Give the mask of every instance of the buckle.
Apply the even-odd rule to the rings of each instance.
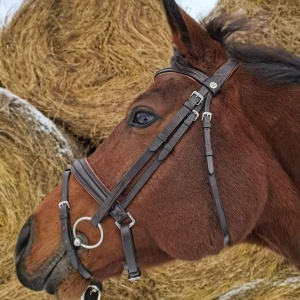
[[[208,112],[203,112],[202,116],[202,120],[203,120],[205,116],[208,116],[211,121],[212,115],[212,113]]]
[[[196,110],[192,110],[192,111],[196,116],[194,120],[194,122],[198,119],[199,115],[199,114]]]
[[[204,97],[198,92],[197,91],[193,91],[189,98],[193,97],[191,96],[196,96],[196,97],[201,99],[195,104],[196,106],[200,105],[200,104],[204,99]]]
[[[58,205],[61,210],[62,205],[66,205],[68,208],[69,210],[70,208],[70,206],[68,201],[61,201]]]
[[[135,224],[135,220],[128,211],[127,213],[127,216],[131,221],[129,225],[129,229],[130,228]],[[118,228],[121,229],[121,225],[117,220],[115,223]]]
[[[137,281],[142,277],[140,269],[137,267],[136,271],[130,272],[129,271],[127,263],[126,265],[125,263],[124,268],[127,272],[128,270],[128,280],[133,282]]]
[[[142,277],[140,273],[137,275],[129,275],[128,280],[132,282],[136,282],[137,281]]]

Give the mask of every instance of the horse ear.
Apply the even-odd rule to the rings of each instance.
[[[215,56],[220,50],[219,46],[215,42],[199,23],[198,23],[176,4],[175,0],[162,0],[164,8],[171,31],[172,35],[173,41],[176,47],[183,56],[188,56],[193,59],[200,61],[204,61],[205,57],[207,54],[211,57]]]
[[[178,49],[184,55],[186,51],[187,50],[183,48],[186,48],[191,45],[191,40],[188,28],[182,14],[181,15],[181,11],[183,12],[179,7],[174,0],[162,0],[164,8],[171,31],[173,40],[173,42]]]

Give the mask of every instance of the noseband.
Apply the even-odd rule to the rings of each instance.
[[[209,78],[199,70],[191,67],[182,69],[166,68],[159,70],[155,76],[170,72],[184,74],[199,82],[202,86],[199,91],[194,91],[178,112],[164,129],[155,139],[110,192],[95,174],[91,167],[85,159],[75,160],[71,168],[66,170],[63,176],[61,202],[59,203],[63,242],[73,267],[86,279],[91,279],[91,274],[82,264],[77,254],[78,247],[93,248],[101,244],[103,237],[101,222],[108,214],[115,220],[115,224],[120,230],[122,242],[126,260],[125,268],[128,272],[130,281],[138,280],[141,276],[136,260],[135,248],[131,229],[135,222],[134,218],[125,210],[128,206],[179,141],[186,131],[198,118],[203,107],[202,119],[204,136],[205,153],[210,183],[224,240],[224,246],[228,245],[230,240],[227,224],[215,176],[211,140],[211,122],[212,114],[210,110],[211,99],[219,92],[222,85],[230,76],[237,65],[237,60],[230,59]],[[68,190],[69,178],[71,173],[98,203],[100,207],[92,218],[86,217],[78,219],[73,228],[73,234],[71,228],[69,215],[70,205],[68,201]],[[93,226],[98,227],[101,233],[100,241],[94,246],[84,245],[76,233],[76,225],[83,220],[89,220]],[[121,201],[119,198],[132,180],[136,178],[152,157],[155,157],[130,190]]]

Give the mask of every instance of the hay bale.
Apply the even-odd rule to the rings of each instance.
[[[57,122],[65,123],[66,127],[79,136],[89,136],[96,144],[107,135],[124,114],[128,103],[149,84],[156,69],[167,64],[170,55],[166,24],[158,0],[146,1],[100,1],[56,0],[40,1],[26,0],[25,4],[5,28],[0,37],[0,78],[2,85],[27,98]],[[158,299],[163,300],[196,299],[207,300],[268,299],[279,300],[300,298],[300,286],[297,271],[274,253],[252,246],[241,245],[225,251],[218,256],[207,258],[199,262],[191,263],[177,261],[167,265],[148,270],[140,283],[129,283],[125,275],[120,279],[112,279],[104,282],[104,300],[127,299]],[[44,293],[38,294],[20,287],[13,270],[13,248],[17,232],[30,211],[57,181],[70,155],[62,150],[66,144],[57,136],[44,131],[46,123],[28,113],[31,109],[20,110],[17,102],[16,108],[11,108],[10,102],[5,97],[0,102],[0,243],[1,247],[0,270],[0,299],[53,299]],[[242,0],[238,5],[245,7],[249,1]]]
[[[4,28],[0,36],[0,79],[2,86],[26,99],[53,120],[64,123],[67,129],[81,137],[88,137],[96,144],[108,135],[116,125],[125,115],[129,103],[152,82],[155,71],[161,67],[168,65],[171,53],[170,35],[160,0],[132,0],[128,1],[118,0],[85,0],[26,0],[23,5]]]
[[[58,182],[65,167],[76,156],[80,155],[77,145],[65,137],[55,125],[26,101],[21,99],[4,89],[0,89],[0,204],[0,299],[47,299],[31,296],[32,292],[22,287],[16,277],[14,269],[14,248],[18,233],[22,225],[32,210]]]
[[[281,45],[297,55],[300,56],[300,32],[299,28],[300,20],[300,4],[299,0],[219,0],[216,8],[212,14],[221,14],[225,13],[229,14],[234,13],[245,14],[253,19],[253,30],[244,34],[239,36],[244,41],[250,41],[261,44],[272,45]]]
[[[176,261],[164,266],[151,269],[143,273],[144,277],[137,283],[129,283],[125,274],[121,280],[115,279],[104,282],[104,289],[103,300],[129,299],[134,300],[142,299],[155,300],[240,300],[248,299],[263,300],[293,300],[300,299],[300,280],[299,271],[287,263],[285,259],[268,250],[254,246],[243,244],[225,250],[217,256],[209,257],[197,262],[188,262]]]

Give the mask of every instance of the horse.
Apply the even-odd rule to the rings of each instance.
[[[32,290],[56,294],[64,299],[78,297],[83,293],[82,300],[101,294],[101,280],[121,274],[124,267],[128,271],[130,280],[138,280],[141,275],[140,269],[177,259],[193,261],[219,253],[224,247],[246,242],[261,245],[279,253],[300,269],[300,79],[300,58],[281,48],[241,43],[228,37],[247,26],[243,19],[224,16],[216,17],[200,25],[172,0],[163,0],[163,5],[171,31],[174,53],[170,67],[159,71],[150,87],[132,102],[124,119],[111,134],[88,158],[75,161],[63,176],[63,181],[36,208],[21,229],[15,249],[16,272],[21,283]]]

